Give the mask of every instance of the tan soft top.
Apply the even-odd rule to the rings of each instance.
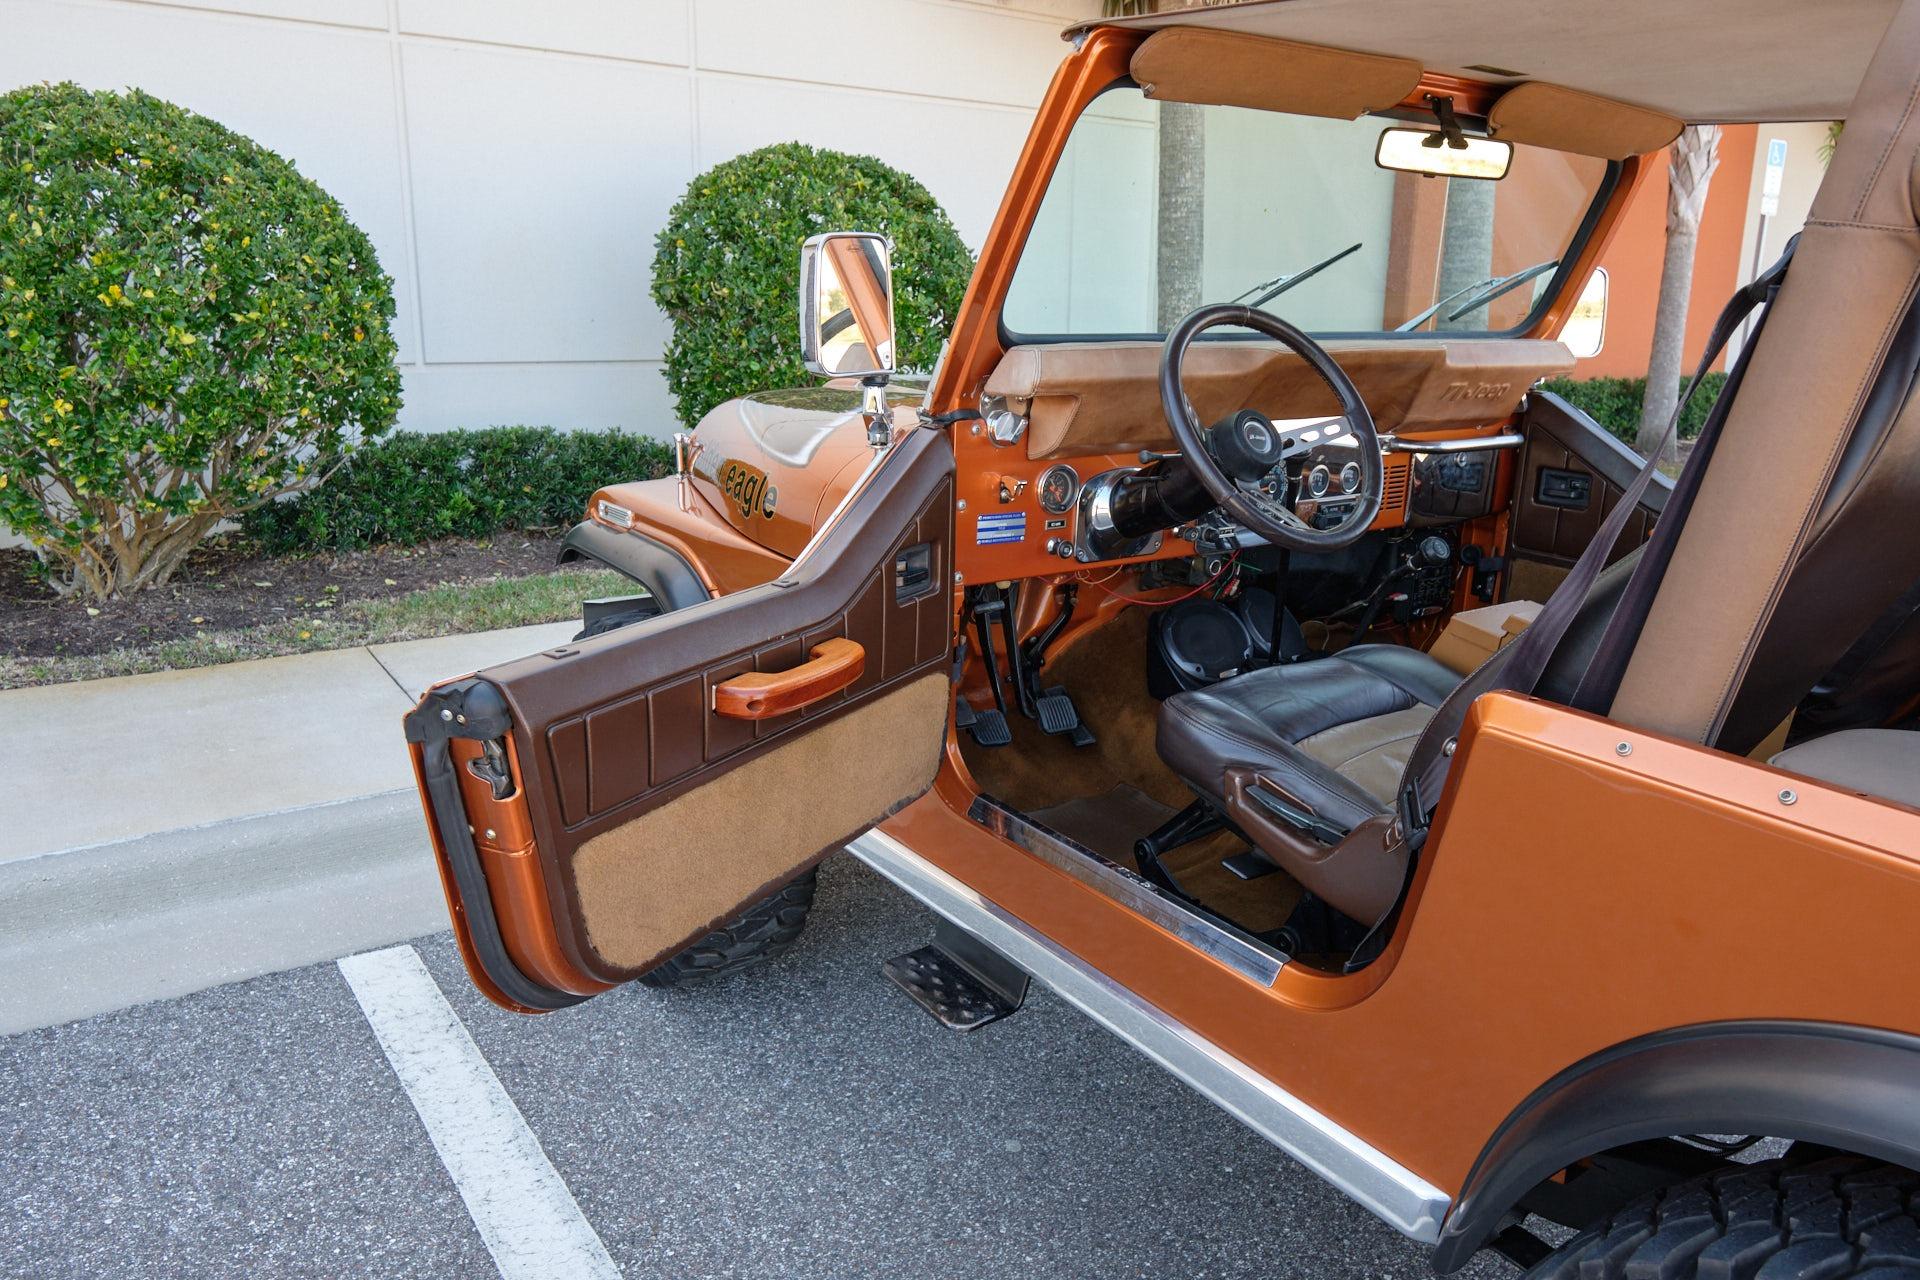
[[[1175,8],[1149,16],[1082,24],[1068,34],[1099,24],[1154,30],[1179,27],[1268,38],[1418,63],[1427,70],[1497,84],[1548,83],[1689,122],[1830,120],[1843,117],[1879,41],[1891,22],[1898,0],[1593,0],[1257,0],[1251,3]]]
[[[1158,30],[1141,43],[1131,59],[1130,72],[1148,98],[1350,119],[1396,106],[1417,89],[1424,70],[1418,61],[1198,27],[1176,26]],[[1535,81],[1514,85],[1497,100],[1488,115],[1489,133],[1505,140],[1616,160],[1657,150],[1671,142],[1684,126],[1675,116],[1553,84]]]

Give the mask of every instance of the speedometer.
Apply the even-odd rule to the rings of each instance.
[[[1058,464],[1045,471],[1039,479],[1038,496],[1040,505],[1044,511],[1053,514],[1062,514],[1071,509],[1079,490],[1079,476],[1070,466]]]

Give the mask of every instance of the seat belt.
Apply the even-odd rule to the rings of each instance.
[[[1460,729],[1474,699],[1496,690],[1532,694],[1571,624],[1580,611],[1657,470],[1660,459],[1696,389],[1745,316],[1775,295],[1797,245],[1796,236],[1776,263],[1732,296],[1717,320],[1699,365],[1682,393],[1659,442],[1565,578],[1530,625],[1511,644],[1499,650],[1464,680],[1440,707],[1415,746],[1402,777],[1397,809],[1404,837],[1417,846],[1441,794]],[[1642,595],[1649,605],[1667,559],[1647,556],[1636,567],[1601,645],[1604,650],[1617,622],[1637,636],[1640,620],[1624,616],[1630,600]],[[1713,438],[1706,438],[1706,455],[1696,449],[1674,497],[1689,500],[1710,454]],[[1732,378],[1715,408],[1722,421],[1738,386]],[[1672,501],[1660,524],[1677,529],[1684,521],[1684,506],[1675,511]],[[1751,353],[1759,331],[1758,324],[1746,348]]]
[[[1763,311],[1752,329],[1722,391],[1708,415],[1688,461],[1637,566],[1625,586],[1567,705],[1595,714],[1606,714],[1619,688],[1689,516],[1746,372],[1767,314]],[[1798,241],[1798,233],[1790,239],[1780,260],[1747,288],[1761,287],[1768,302],[1776,292]]]

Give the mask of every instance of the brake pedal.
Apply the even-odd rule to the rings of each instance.
[[[1030,976],[998,952],[942,919],[937,924],[933,943],[884,963],[881,972],[944,1026],[954,1030],[970,1031],[1016,1012],[1024,1003]]]

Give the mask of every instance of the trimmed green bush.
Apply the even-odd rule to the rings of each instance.
[[[161,583],[214,524],[318,483],[355,442],[388,431],[400,406],[391,287],[368,241],[333,199],[282,158],[206,118],[140,92],[100,94],[64,83],[0,94],[0,520],[31,541],[57,589],[83,588],[99,598]]]
[[[809,380],[799,357],[797,285],[801,244],[812,235],[835,230],[880,232],[892,237],[898,362],[903,369],[930,368],[958,311],[974,263],[945,212],[918,180],[875,159],[789,143],[769,146],[722,163],[695,179],[657,236],[651,296],[674,324],[665,356],[667,380],[682,423],[692,427],[717,403],[752,392],[795,386]]]
[[[672,448],[653,438],[617,432],[565,432],[546,427],[495,427],[430,434],[400,432],[361,448],[320,488],[249,512],[241,529],[270,554],[422,542],[441,537],[483,537],[501,530],[556,528],[582,519],[590,494],[603,485],[672,474]]]
[[[1631,444],[1637,434],[1646,387],[1646,378],[1603,377],[1581,380],[1558,378],[1546,380],[1544,389],[1561,396],[1596,420],[1612,434]],[[1711,408],[1725,384],[1727,374],[1713,371],[1705,376],[1680,423],[1678,434],[1684,440],[1698,435]]]

